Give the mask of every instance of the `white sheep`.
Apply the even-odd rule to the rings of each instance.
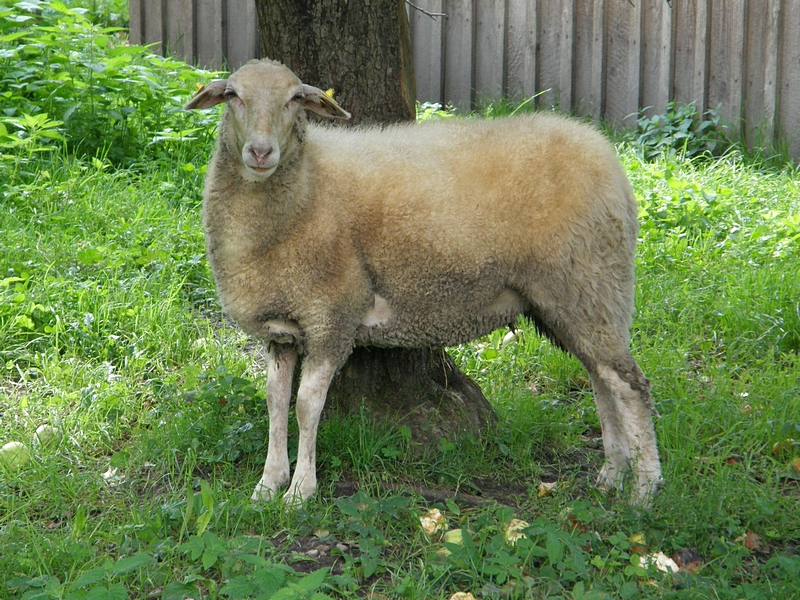
[[[487,120],[462,119],[374,128],[336,128],[307,124],[303,108],[334,119],[351,116],[318,89],[304,84],[282,63],[253,60],[226,79],[210,82],[184,108],[203,109],[225,102],[217,146],[206,175],[203,206],[207,253],[224,310],[249,334],[268,344],[269,447],[263,474],[252,499],[271,499],[290,479],[287,433],[292,376],[299,354],[304,355],[295,412],[300,426],[297,465],[283,501],[296,505],[316,491],[316,431],[331,379],[357,345],[396,347],[446,346],[464,343],[525,316],[559,346],[575,355],[588,370],[600,419],[606,459],[597,484],[619,488],[631,469],[634,499],[645,503],[660,481],[660,466],[651,414],[650,385],[628,351],[634,292],[634,256],[638,227],[636,201],[613,149],[592,127],[550,113]]]

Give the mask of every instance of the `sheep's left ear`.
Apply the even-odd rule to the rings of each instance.
[[[227,80],[214,80],[200,89],[192,99],[183,106],[184,110],[201,109],[205,109],[210,108],[225,101],[224,93],[227,86]]]
[[[303,84],[303,90],[305,97],[304,108],[327,118],[351,119],[351,114],[343,109],[331,98],[318,88]]]

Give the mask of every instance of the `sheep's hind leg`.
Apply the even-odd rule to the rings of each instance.
[[[297,397],[296,410],[299,427],[299,440],[297,464],[292,481],[284,497],[284,502],[288,505],[298,505],[311,496],[316,491],[316,438],[319,421],[331,381],[338,366],[327,360],[318,360],[306,358],[303,363],[300,383]]]
[[[606,461],[598,477],[598,485],[621,488],[627,472],[633,471],[633,500],[639,504],[648,504],[661,479],[661,470],[652,418],[652,407],[649,396],[649,383],[628,352],[620,360],[612,361],[607,359],[589,367],[602,428]]]
[[[252,496],[253,501],[272,499],[279,488],[284,486],[289,482],[290,472],[287,447],[288,417],[293,375],[298,356],[297,348],[290,345],[271,343],[267,351],[268,366],[267,381],[267,401],[269,416],[269,435],[268,452],[262,477],[256,486]]]

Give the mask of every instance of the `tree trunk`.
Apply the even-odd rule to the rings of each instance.
[[[262,56],[281,61],[298,75],[303,82],[325,89],[333,88],[337,102],[354,116],[350,123],[389,123],[415,119],[416,96],[409,28],[403,0],[375,0],[371,2],[360,0],[256,0],[262,44]]]
[[[336,100],[354,116],[349,123],[371,123],[384,124],[415,119],[415,88],[408,22],[404,0],[256,0],[262,44],[262,56],[281,61],[294,71],[303,82],[324,89],[333,88]],[[478,386],[460,371],[443,349],[397,349],[357,348],[332,383],[327,400],[327,410],[352,412],[366,405],[374,417],[391,419],[410,426],[415,441],[434,444],[439,438],[477,432],[495,420],[495,414]]]

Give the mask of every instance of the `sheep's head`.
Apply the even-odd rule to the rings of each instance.
[[[227,104],[224,132],[225,142],[232,153],[241,159],[244,168],[242,172],[247,179],[254,181],[264,180],[273,174],[284,156],[293,149],[292,144],[298,143],[295,134],[298,123],[303,124],[304,116],[302,109],[309,110],[328,118],[350,119],[350,115],[319,89],[302,83],[293,72],[281,64],[273,61],[250,61],[225,80],[215,80],[204,87],[183,108],[187,110],[209,108],[223,102]]]

